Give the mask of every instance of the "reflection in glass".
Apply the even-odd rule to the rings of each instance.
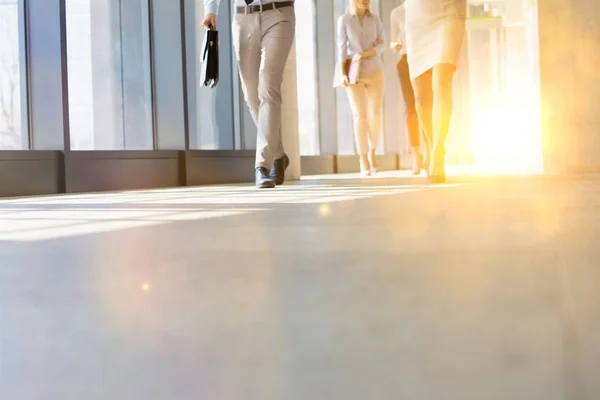
[[[69,105],[71,144],[71,150],[141,150],[153,148],[152,98],[150,66],[149,17],[148,0],[66,0]]]
[[[28,137],[22,130],[21,115],[21,79],[19,53],[19,5],[17,0],[0,0],[0,150],[19,150],[28,148]]]

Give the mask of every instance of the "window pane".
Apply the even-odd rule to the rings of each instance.
[[[343,89],[336,89],[337,108],[338,150],[338,154],[355,154],[355,147],[353,135],[353,119],[347,95]],[[340,16],[347,12],[348,0],[334,0],[334,18],[335,34],[337,35],[337,21]],[[336,44],[337,42],[337,36],[336,37]]]
[[[26,112],[21,102],[21,89],[24,77],[21,73],[22,63],[20,63],[20,15],[21,10],[17,0],[0,0],[0,150],[13,150],[28,149],[28,138],[25,125],[22,121],[22,113]]]
[[[66,4],[70,126],[72,150],[141,150],[153,148],[152,94],[151,85],[148,0],[67,0]]]
[[[219,73],[220,79],[218,85],[214,88],[200,87],[200,79],[202,47],[203,41],[206,31],[201,25],[204,15],[203,0],[185,0],[187,68],[190,145],[191,149],[217,150],[233,150],[235,146],[233,83],[233,78],[237,79],[232,70],[230,5],[228,1],[221,1],[217,24],[219,28]]]
[[[470,92],[470,105],[468,117],[471,123],[470,139],[472,162],[479,170],[486,169],[495,171],[524,170],[531,172],[539,170],[542,165],[539,98],[539,70],[537,62],[538,46],[536,5],[515,0],[508,0],[502,3],[472,4],[469,9],[470,17],[479,21],[468,29],[468,78],[465,83],[478,90]],[[458,142],[451,136],[452,143],[458,148],[465,143]],[[462,119],[467,120],[467,115]]]
[[[297,76],[299,115],[300,155],[315,155],[319,154],[320,148],[318,132],[316,93],[316,67],[315,60],[316,56],[315,41],[315,31],[314,2],[311,0],[296,1],[296,42]]]

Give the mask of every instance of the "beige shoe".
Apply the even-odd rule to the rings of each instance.
[[[377,160],[376,152],[375,149],[373,149],[369,151],[368,156],[368,162],[370,166],[370,172],[375,173],[379,172],[379,166]]]
[[[362,176],[368,176],[372,173],[369,167],[369,161],[367,155],[363,155],[365,154],[359,156],[360,168],[360,172]]]

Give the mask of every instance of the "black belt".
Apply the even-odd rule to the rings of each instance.
[[[293,1],[285,1],[283,2],[275,2],[269,3],[262,5],[255,5],[243,7],[237,7],[236,12],[243,14],[249,14],[253,13],[260,12],[282,8],[291,6],[295,6]]]

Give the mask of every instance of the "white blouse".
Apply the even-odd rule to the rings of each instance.
[[[372,48],[376,48],[378,54],[374,57],[361,59],[360,70],[360,74],[365,75],[370,74],[379,70],[383,69],[383,63],[381,55],[385,49],[385,40],[383,24],[380,18],[374,15],[366,15],[361,26],[358,16],[350,14],[345,14],[338,19],[337,30],[337,39],[338,61],[343,61],[353,57],[357,53],[363,52]]]
[[[406,14],[404,5],[400,5],[393,10],[391,14],[391,39],[389,40],[396,42],[402,46],[398,53],[398,57],[401,58],[406,54],[406,41],[405,22]]]

